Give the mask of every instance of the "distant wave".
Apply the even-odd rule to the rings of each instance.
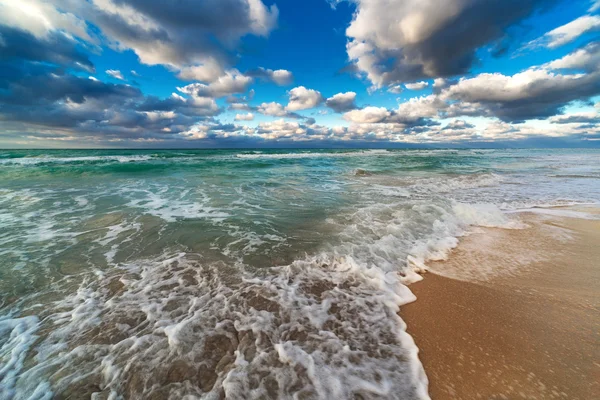
[[[63,164],[74,163],[97,162],[117,162],[124,163],[150,160],[152,157],[148,155],[132,155],[128,156],[114,155],[108,155],[104,156],[96,156],[74,157],[29,157],[5,159],[0,159],[0,165],[27,165],[50,164]]]
[[[387,150],[362,150],[360,151],[332,152],[307,152],[275,153],[258,153],[236,154],[236,157],[246,159],[289,159],[312,158],[346,157],[356,157],[390,155],[397,155],[398,153],[391,152]]]

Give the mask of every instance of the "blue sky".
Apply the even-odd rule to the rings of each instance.
[[[184,0],[173,2],[154,0],[0,0],[0,147],[268,147],[537,146],[600,147],[600,1],[500,0],[309,0],[299,1],[245,0]]]

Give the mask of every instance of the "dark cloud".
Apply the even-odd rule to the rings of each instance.
[[[233,59],[232,51],[240,38],[248,34],[265,37],[276,25],[279,10],[275,5],[267,7],[261,1],[239,0],[179,0],[175,2],[165,2],[161,0],[109,0],[101,2],[91,2],[76,0],[57,0],[57,6],[70,11],[99,27],[103,35],[112,43],[117,43],[118,47],[132,49],[140,58],[143,63],[171,65],[180,68],[189,65],[195,65],[215,62],[221,66],[230,64]]]
[[[357,4],[357,10],[347,32],[350,39],[347,48],[349,57],[362,72],[377,86],[416,80],[427,77],[447,77],[468,72],[477,60],[476,55],[477,50],[484,46],[506,38],[507,29],[530,15],[535,11],[550,7],[556,1],[548,0],[448,0],[444,2],[415,0],[359,0]],[[499,48],[508,46],[505,40]]]
[[[160,137],[186,131],[191,125],[217,114],[221,111],[212,98],[175,95],[164,100],[153,96],[145,97],[139,89],[130,85],[104,82],[88,76],[81,76],[81,72],[94,71],[94,66],[84,53],[81,43],[60,31],[49,31],[39,36],[0,24],[0,119],[4,128],[43,132],[49,129],[67,129],[79,135],[95,135],[117,137]]]
[[[326,100],[325,105],[333,110],[338,113],[346,112],[358,108],[355,102],[356,98],[356,92],[347,92],[345,93],[339,93],[331,97]]]
[[[469,123],[463,120],[454,120],[447,124],[443,129],[444,130],[462,130],[475,128],[475,125]]]
[[[263,80],[263,81],[272,82],[278,85],[283,86],[291,84],[293,80],[293,74],[289,71],[281,69],[279,70],[266,69],[261,67],[256,69],[250,70],[245,73],[244,75]]]
[[[596,124],[600,123],[600,114],[594,113],[590,113],[588,114],[574,114],[554,117],[550,119],[550,122],[554,124],[569,124],[573,123],[590,124]]]
[[[489,114],[509,122],[519,122],[531,119],[540,119],[550,117],[561,113],[563,108],[572,101],[585,99],[600,94],[600,72],[596,72],[582,75],[561,75],[542,69],[533,69],[511,76],[507,76],[499,74],[481,74],[473,78],[465,79],[443,91],[441,96],[447,99],[474,105],[480,108],[480,114]]]
[[[170,96],[172,97],[162,99],[155,96],[148,96],[135,108],[139,111],[149,112],[150,111],[167,112],[171,111],[180,113],[189,116],[213,116],[217,115],[222,111],[211,98],[202,98],[198,99],[190,98],[184,98],[180,96]]]
[[[65,72],[58,68],[37,64],[24,64],[12,65],[0,64],[0,68],[10,71],[7,75],[0,76],[0,86],[7,90],[0,92],[0,102],[15,105],[24,106],[57,102],[71,102],[80,104],[92,99],[102,99],[108,103],[124,99],[128,100],[142,95],[139,89],[127,85],[106,83],[93,79],[76,76]]]
[[[78,69],[90,72],[94,72],[94,67],[88,56],[81,51],[81,45],[74,39],[70,38],[61,32],[53,31],[48,33],[46,37],[42,38],[38,38],[30,33],[16,28],[0,25],[0,62],[7,63],[17,61],[28,61],[45,62],[71,68]]]

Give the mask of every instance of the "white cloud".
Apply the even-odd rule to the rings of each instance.
[[[282,69],[275,70],[267,69],[261,67],[256,69],[246,72],[247,75],[256,78],[266,81],[272,82],[280,86],[285,86],[291,84],[293,80],[293,75],[290,71]]]
[[[213,58],[209,58],[201,65],[194,65],[181,68],[177,77],[183,80],[195,80],[205,82],[213,82],[225,74],[225,72],[220,62]]]
[[[445,130],[449,129],[454,130],[461,130],[475,128],[475,126],[463,120],[456,119],[456,120],[451,121],[448,123],[446,125],[443,129]]]
[[[184,93],[193,93],[197,96],[204,97],[218,98],[233,94],[246,92],[253,79],[240,73],[238,70],[233,69],[226,72],[224,75],[220,76],[208,84],[194,83],[177,89]]]
[[[271,74],[273,81],[279,85],[286,85],[291,83],[293,79],[293,76],[291,72],[286,70],[280,69],[279,70],[275,70],[271,72]]]
[[[469,102],[508,102],[533,97],[540,93],[552,88],[561,88],[575,84],[585,76],[580,74],[564,75],[554,73],[544,69],[530,69],[512,76],[499,73],[483,73],[471,78],[461,78],[457,84],[452,86],[443,92],[444,96]]]
[[[275,102],[271,102],[267,103],[263,103],[258,106],[257,111],[262,114],[270,116],[274,116],[281,117],[287,115],[287,111],[285,110],[284,106],[279,103]]]
[[[392,85],[394,86],[390,86],[387,91],[394,94],[398,94],[402,92],[403,90],[402,86],[400,85]]]
[[[449,83],[448,80],[447,80],[443,78],[436,78],[435,80],[434,78],[433,87],[436,88],[442,88],[448,86]]]
[[[327,99],[325,105],[330,108],[339,113],[351,110],[356,108],[355,100],[356,98],[356,92],[347,92],[345,93],[339,93]]]
[[[425,118],[430,118],[438,116],[439,111],[447,107],[447,104],[436,95],[430,95],[428,96],[423,96],[409,99],[409,100],[400,104],[396,110],[397,119],[410,122]]]
[[[548,68],[555,69],[581,69],[589,71],[599,68],[600,64],[600,44],[596,43],[593,43],[585,47],[577,50],[557,60],[552,61],[546,65]]]
[[[410,90],[421,90],[427,87],[428,87],[429,83],[425,81],[421,81],[419,82],[409,83],[405,84],[405,87]]]
[[[600,10],[600,0],[592,0],[592,4],[588,11],[590,12],[594,12],[598,10]]]
[[[370,106],[364,108],[350,111],[345,113],[343,117],[348,121],[356,123],[376,123],[381,122],[387,118],[391,115],[390,111],[384,107],[376,107]]]
[[[276,121],[266,122],[261,122],[254,132],[265,139],[299,139],[308,132],[305,128],[297,122],[292,122],[281,119]]]
[[[286,105],[286,110],[291,111],[295,111],[313,108],[317,106],[323,102],[323,98],[320,92],[312,89],[308,89],[303,86],[299,86],[290,90],[288,93],[289,97],[289,101],[287,107]]]
[[[251,121],[254,119],[254,115],[252,113],[249,113],[245,114],[236,114],[235,119],[237,121]]]
[[[116,79],[122,80],[126,80],[125,79],[122,74],[119,70],[114,70],[110,69],[105,71],[106,73],[107,74]]]
[[[229,105],[229,109],[234,110],[243,111],[247,111],[251,110],[251,108],[248,104],[244,103],[233,103]]]
[[[267,69],[265,71],[268,75],[271,80],[278,85],[283,86],[291,84],[293,80],[293,75],[290,71],[282,69],[274,70]]]
[[[578,113],[573,113],[564,115],[554,116],[549,118],[549,122],[555,124],[568,124],[575,123],[573,124],[592,123],[600,123],[600,114],[597,112],[582,112]]]
[[[45,1],[39,0],[0,0],[0,25],[5,25],[14,27],[29,32],[39,38],[47,36],[51,31],[62,31],[84,40],[91,42],[96,42],[88,33],[88,27],[85,21],[77,16],[69,12],[60,11],[57,7]]]
[[[600,29],[600,16],[596,16],[584,15],[564,25],[549,31],[540,38],[528,43],[526,47],[533,48],[541,46],[545,46],[552,49],[562,46],[573,41],[583,34],[590,32],[595,31]]]

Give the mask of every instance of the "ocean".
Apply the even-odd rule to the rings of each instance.
[[[518,210],[561,214],[560,205],[600,203],[600,150],[485,150],[0,150],[0,399],[8,399],[338,399],[427,399],[427,378],[418,358],[416,347],[397,311],[402,305],[415,300],[407,284],[419,280],[429,261],[445,259],[461,238],[479,226],[521,230]]]

